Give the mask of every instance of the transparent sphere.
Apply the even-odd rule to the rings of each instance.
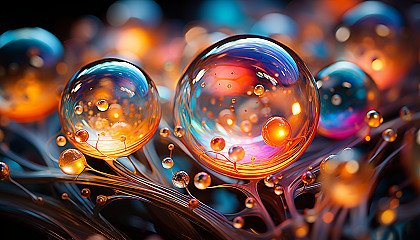
[[[401,13],[390,5],[377,1],[367,1],[359,4],[346,12],[342,19],[342,23],[336,28],[335,37],[341,50],[341,57],[349,61],[357,62],[360,67],[371,76],[376,83],[379,89],[386,89],[397,84],[401,80],[412,65],[415,49],[407,25]]]
[[[84,153],[97,158],[116,157],[126,156],[136,151],[149,141],[157,129],[161,115],[161,102],[154,83],[140,68],[129,62],[117,59],[104,59],[89,64],[78,71],[72,78],[64,89],[59,109],[60,120],[63,131],[70,142]]]
[[[20,122],[26,122],[39,120],[55,110],[58,104],[58,94],[61,84],[57,70],[57,66],[63,58],[63,48],[61,43],[52,33],[40,28],[22,28],[8,31],[0,35],[0,114]]]
[[[249,35],[229,37],[211,46],[197,57],[190,65],[178,83],[175,99],[174,114],[175,125],[181,126],[185,131],[182,140],[190,150],[202,164],[215,171],[228,176],[247,179],[262,178],[283,169],[297,159],[308,146],[313,138],[318,124],[319,112],[319,96],[312,76],[300,58],[289,48],[271,39]],[[272,117],[281,117],[290,127],[290,135],[279,145],[271,146],[264,141],[262,134],[264,124]]]
[[[60,154],[59,161],[58,161],[60,169],[65,173],[69,175],[78,175],[84,171],[87,166],[86,158],[85,157],[79,150],[75,149],[66,149]]]
[[[321,135],[331,138],[342,139],[353,135],[359,131],[362,127],[366,125],[364,120],[367,112],[371,109],[378,107],[380,96],[379,91],[375,83],[368,74],[367,74],[359,67],[351,62],[343,61],[339,61],[328,66],[323,69],[317,74],[316,79],[320,96],[321,107],[320,114],[320,119],[318,131]]]

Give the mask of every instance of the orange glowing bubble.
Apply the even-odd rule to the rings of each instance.
[[[78,175],[83,172],[87,165],[86,159],[85,157],[79,150],[75,149],[66,149],[66,150],[62,152],[60,156],[58,161],[60,169],[65,173],[69,175]]]
[[[263,126],[262,131],[262,136],[264,140],[264,142],[270,146],[275,147],[280,147],[284,145],[290,139],[291,133],[291,128],[289,123],[282,117],[275,116],[268,119]]]
[[[210,143],[211,148],[215,151],[222,151],[225,147],[225,142],[224,138],[220,137],[221,136],[217,136],[213,138],[212,139]]]
[[[75,140],[80,143],[86,142],[88,140],[89,136],[88,132],[84,129],[80,129],[76,131],[75,136]]]

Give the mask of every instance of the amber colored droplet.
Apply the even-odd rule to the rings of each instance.
[[[231,101],[232,104],[236,103],[236,99],[234,98],[232,98]]]
[[[87,141],[89,137],[89,133],[84,129],[80,129],[76,131],[75,136],[75,140],[78,142],[82,143]]]
[[[87,198],[90,197],[91,192],[89,188],[83,188],[81,191],[81,195],[83,198]]]
[[[382,134],[384,141],[389,142],[393,142],[395,141],[397,137],[397,133],[392,129],[388,129],[384,130]]]
[[[248,208],[253,208],[255,206],[256,202],[256,200],[254,198],[250,197],[248,197],[245,201],[245,206]]]
[[[245,222],[245,221],[242,217],[238,216],[239,217],[235,217],[232,222],[233,226],[238,229],[242,228],[244,226]]]
[[[125,142],[127,138],[126,137],[125,135],[121,135],[120,137],[120,141],[123,142]]]
[[[225,142],[224,138],[223,138],[219,136],[215,136],[217,137],[213,137],[210,143],[211,148],[215,151],[222,151],[225,147]]]
[[[105,205],[108,199],[106,196],[102,195],[98,195],[96,199],[96,203],[100,206],[101,206]]]
[[[281,186],[280,185],[276,185],[274,188],[274,192],[276,195],[280,195],[284,193],[284,188]]]
[[[237,162],[241,161],[244,157],[245,155],[245,151],[243,147],[242,146],[234,145],[228,151],[229,159],[233,161],[233,162]]]
[[[61,147],[65,145],[66,145],[67,140],[66,139],[64,136],[58,136],[56,139],[56,144]]]
[[[180,126],[176,126],[174,130],[174,135],[179,138],[183,137],[185,134],[185,130],[184,128]]]
[[[232,112],[235,111],[235,108],[232,104],[229,108]]]
[[[10,169],[6,163],[2,162],[0,162],[0,180],[3,180],[9,177],[10,173]]]
[[[164,137],[168,137],[170,134],[171,133],[169,128],[165,127],[163,128],[161,128],[160,132],[160,136]]]
[[[194,183],[195,187],[201,190],[203,190],[210,186],[211,182],[211,177],[208,173],[204,172],[200,172],[196,174],[194,178]]]
[[[232,85],[231,84],[227,84],[227,88],[230,89],[232,88]]]
[[[190,209],[196,209],[199,205],[199,201],[197,199],[193,198],[189,200],[189,205],[188,205]]]
[[[174,150],[175,147],[174,144],[170,143],[169,145],[168,143],[168,148],[170,151]]]
[[[282,117],[274,116],[276,117],[270,117],[264,124],[262,128],[262,136],[265,143],[272,147],[280,147],[284,145],[290,139],[291,135],[291,128],[287,120]]]
[[[60,169],[65,173],[69,175],[78,175],[83,172],[87,165],[86,159],[85,157],[79,150],[75,149],[65,149],[61,154],[58,161]]]
[[[301,180],[306,184],[313,184],[311,183],[315,182],[316,177],[315,174],[310,171],[306,171],[306,172],[302,174]]]
[[[74,113],[78,115],[82,114],[83,112],[83,107],[79,105],[78,105],[74,107]]]
[[[203,89],[206,85],[206,83],[204,82],[203,83],[202,81],[201,86]]]
[[[264,178],[264,183],[267,187],[271,187],[269,188],[276,186],[274,185],[278,183],[278,181],[277,177],[273,175],[270,175]]]
[[[69,199],[69,197],[67,193],[63,193],[62,195],[62,199],[65,200]]]
[[[172,158],[168,157],[167,157],[162,160],[162,164],[163,168],[168,169],[172,168],[174,164],[174,162]]]
[[[410,109],[406,106],[405,106],[401,108],[400,113],[400,118],[405,121],[407,121],[407,122],[412,120],[413,116],[413,114]]]
[[[190,179],[188,174],[184,171],[180,170],[182,171],[177,171],[177,172],[173,174],[172,181],[174,186],[180,188],[186,188],[186,187],[188,184]]]
[[[370,127],[377,127],[383,122],[383,118],[381,114],[378,112],[374,110],[370,110],[367,114],[366,113],[365,120]]]
[[[262,95],[264,92],[264,86],[263,86],[259,84],[255,86],[254,89],[254,94],[258,96]]]
[[[109,105],[108,101],[107,101],[103,99],[101,100],[99,100],[96,105],[99,111],[106,111],[108,109]]]

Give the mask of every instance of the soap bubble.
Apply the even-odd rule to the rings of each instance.
[[[328,66],[323,69],[317,74],[316,79],[319,90],[321,106],[320,117],[320,121],[318,131],[321,135],[331,138],[342,139],[353,135],[359,131],[365,124],[364,120],[366,113],[371,109],[376,108],[379,104],[379,91],[371,77],[356,65],[350,62],[344,61],[339,61]]]
[[[126,156],[136,151],[151,139],[158,126],[161,114],[161,106],[160,99],[155,86],[151,79],[138,67],[128,62],[117,59],[104,59],[89,64],[78,71],[64,89],[59,110],[60,114],[60,120],[64,133],[70,142],[84,153],[97,158],[116,157]],[[79,111],[81,106],[84,112]]]
[[[342,22],[337,28],[335,33],[335,37],[341,49],[343,58],[350,61],[357,62],[361,68],[371,76],[376,83],[379,89],[386,89],[396,84],[401,80],[412,65],[415,50],[413,48],[414,44],[411,41],[407,26],[401,13],[394,8],[384,3],[377,1],[366,1],[357,5],[345,13],[343,17]]]
[[[61,85],[56,68],[63,56],[63,48],[61,43],[52,33],[40,28],[22,28],[20,29],[7,31],[0,36],[0,114],[20,122],[26,122],[39,120],[55,110],[58,104],[58,93]]]
[[[276,172],[286,167],[299,157],[312,140],[317,127],[319,115],[319,97],[313,78],[300,58],[289,48],[273,40],[267,38],[249,35],[229,37],[211,46],[197,57],[188,68],[178,84],[175,100],[174,114],[175,124],[181,126],[185,131],[182,140],[199,161],[214,171],[233,177],[242,178],[261,178]],[[271,146],[265,143],[262,134],[263,125],[271,117],[282,117],[290,126],[290,135],[283,145]],[[223,140],[225,148],[214,148],[214,136]],[[237,149],[243,149],[243,157],[241,150],[228,153],[233,146]]]

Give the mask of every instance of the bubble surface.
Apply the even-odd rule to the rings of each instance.
[[[239,178],[261,178],[284,168],[297,159],[307,147],[312,140],[318,124],[319,112],[319,97],[313,78],[300,58],[289,48],[273,40],[261,37],[248,35],[229,37],[211,46],[199,55],[190,65],[178,83],[175,99],[174,113],[175,125],[182,126],[185,131],[182,140],[199,161],[211,169],[228,176]],[[273,147],[265,143],[262,136],[262,129],[264,124],[269,118],[275,116],[282,117],[290,124],[290,138],[284,145]],[[244,149],[244,157],[237,161],[229,158],[228,150],[236,144]],[[213,149],[211,141],[216,136],[223,138],[226,146],[223,150]],[[232,99],[234,99],[234,107],[232,112]]]
[[[60,41],[51,33],[41,28],[22,28],[20,29],[7,31],[0,36],[0,114],[20,122],[27,122],[39,120],[55,110],[58,104],[57,97],[59,89],[61,85],[60,77],[56,69],[57,64],[59,64],[63,56],[63,47]]]
[[[103,59],[87,65],[78,71],[72,78],[64,89],[59,109],[60,119],[63,131],[70,142],[84,153],[97,158],[116,157],[126,156],[136,151],[149,141],[157,129],[161,114],[161,104],[159,96],[153,81],[138,67],[129,62],[117,59]],[[83,112],[75,111],[79,106],[83,108]],[[82,135],[78,134],[83,131]]]
[[[319,89],[321,107],[320,114],[320,119],[318,131],[321,135],[331,138],[340,139],[346,138],[355,134],[365,125],[364,119],[366,112],[379,106],[380,95],[379,91],[371,77],[355,64],[347,61],[340,61],[327,66],[317,74],[316,79]]]

